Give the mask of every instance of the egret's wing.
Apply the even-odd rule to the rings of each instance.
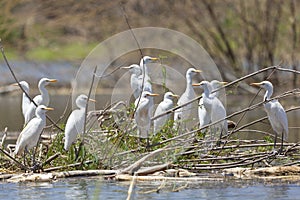
[[[22,131],[19,136],[16,143],[16,148],[15,153],[17,154],[22,153],[25,147],[28,146],[28,150],[29,149],[36,145],[37,142],[39,138],[38,136],[41,132],[43,128],[43,124],[41,124],[41,119],[33,118],[35,119],[30,120],[30,121]]]
[[[285,134],[284,133],[285,140],[288,136],[288,122],[287,115],[284,109],[280,103],[276,100],[271,102],[274,104],[272,105],[271,118],[274,118],[272,119],[275,123],[279,123],[281,127],[282,127]],[[280,126],[275,124],[274,124],[274,126]]]
[[[24,118],[25,118],[24,124],[27,125],[25,124],[29,123],[30,120],[34,118],[35,114],[36,106],[31,102],[26,113]]]
[[[42,96],[40,95],[38,95],[34,97],[33,100],[37,105],[41,105],[42,101]],[[46,106],[47,106],[47,105],[46,104]]]
[[[64,146],[65,150],[69,149],[69,148],[73,142],[74,143],[76,141],[77,135],[82,133],[84,124],[84,111],[76,109],[70,115],[67,121],[65,128],[65,141]]]

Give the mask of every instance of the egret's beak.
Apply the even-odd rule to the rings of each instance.
[[[228,82],[221,82],[219,83],[223,85],[228,84]]]
[[[159,58],[153,57],[152,56],[151,61],[155,61],[159,60]]]
[[[254,86],[258,86],[258,87],[262,84],[260,83],[252,83],[249,85]]]
[[[121,69],[130,69],[132,67],[129,66],[125,66],[127,67],[121,67]]]
[[[193,84],[191,85],[193,86],[200,86],[201,83],[195,83]]]
[[[18,83],[12,83],[14,84],[10,84],[13,86],[18,86]]]
[[[48,82],[57,82],[57,79],[49,79]]]
[[[194,70],[195,73],[201,73],[203,71],[199,70]]]
[[[43,109],[50,111],[54,110],[54,108],[48,107],[47,107]]]
[[[172,95],[172,97],[177,98],[179,98],[179,95]]]
[[[93,99],[89,99],[89,101],[94,102],[95,102],[97,101]]]
[[[159,94],[152,93],[150,94],[148,95],[150,96],[159,96]]]

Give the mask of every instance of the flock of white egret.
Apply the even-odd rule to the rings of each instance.
[[[226,117],[226,110],[220,99],[218,92],[213,93],[211,92],[227,83],[214,80],[210,82],[204,81],[192,85],[192,80],[193,76],[202,72],[194,68],[189,68],[186,73],[186,88],[184,92],[178,100],[177,105],[181,107],[174,112],[174,129],[184,125],[183,121],[189,117],[191,104],[185,105],[188,102],[192,100],[196,97],[193,87],[201,87],[203,91],[202,97],[199,102],[198,109],[198,113],[200,128],[201,128],[213,122],[219,121],[210,130],[219,133],[221,138],[223,134],[228,134],[228,127]],[[139,65],[135,64],[123,68],[128,70],[131,74],[130,83],[135,99],[135,107],[134,120],[138,128],[137,132],[139,137],[148,139],[150,137],[149,133],[151,129],[151,118],[162,114],[174,107],[174,98],[178,98],[179,96],[169,91],[164,94],[163,102],[159,103],[154,113],[154,104],[153,97],[159,95],[152,92],[151,79],[148,72],[147,64],[159,60],[145,55],[141,60]],[[46,111],[54,109],[47,107],[49,103],[49,95],[45,86],[57,80],[54,79],[42,78],[39,82],[38,87],[41,94],[33,98],[34,104],[23,91],[22,106],[22,112],[24,117],[25,125],[17,140],[14,155],[19,155],[24,152],[27,152],[37,145],[40,135],[46,124]],[[274,149],[276,144],[277,133],[282,136],[280,151],[282,150],[283,140],[288,134],[288,126],[287,115],[281,104],[276,100],[270,100],[273,92],[273,85],[268,81],[263,81],[259,83],[252,83],[251,85],[260,87],[266,90],[264,97],[264,106],[268,116],[271,125],[275,133]],[[76,141],[77,135],[82,133],[84,128],[84,116],[88,97],[82,94],[77,97],[76,102],[78,109],[73,110],[66,123],[65,132],[64,149],[68,150],[72,144]],[[153,133],[158,133],[171,117],[171,113],[157,118],[153,122]],[[28,95],[29,91],[29,87],[28,82],[22,81],[15,84],[20,86]],[[92,101],[96,100],[88,99]]]

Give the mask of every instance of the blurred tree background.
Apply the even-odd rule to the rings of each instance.
[[[268,66],[280,63],[290,68],[299,70],[299,43],[299,25],[300,15],[298,11],[300,7],[300,1],[292,0],[254,0],[250,1],[242,0],[188,0],[184,1],[172,0],[155,1],[151,0],[132,0],[124,1],[88,0],[84,1],[70,0],[59,1],[55,0],[44,1],[40,0],[0,0],[1,11],[0,16],[0,36],[11,58],[16,59],[43,60],[70,60],[83,59],[92,48],[105,39],[128,28],[120,8],[120,2],[124,5],[132,28],[152,26],[170,28],[184,33],[196,40],[205,48],[212,57],[225,78],[232,79]],[[299,80],[295,75],[292,79],[295,86]],[[274,81],[279,81],[278,75],[274,74]],[[230,72],[230,76],[225,73]]]

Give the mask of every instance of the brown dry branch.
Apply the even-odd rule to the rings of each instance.
[[[75,163],[67,165],[61,166],[57,166],[49,168],[44,169],[43,171],[45,172],[56,171],[68,168],[82,166],[84,164],[90,164],[94,162],[91,160],[87,160],[87,161]]]
[[[160,153],[164,151],[166,149],[164,148],[160,149],[158,149],[149,153],[145,156],[140,159],[131,165],[124,169],[120,171],[120,174],[133,174],[139,170],[144,162],[148,159],[155,156]]]
[[[216,166],[209,166],[199,167],[187,166],[189,167],[181,166],[181,167],[185,169],[201,171],[199,170],[219,170],[228,168],[232,168],[246,166],[253,165],[253,164],[261,162],[263,160],[271,157],[275,155],[271,154],[270,154],[258,158],[258,159],[247,162],[243,162],[233,163],[234,164],[230,163],[228,165]]]
[[[8,153],[4,150],[1,148],[0,147],[0,151],[11,160],[15,163],[23,170],[28,170],[28,167],[27,167],[18,161]]]
[[[152,174],[156,172],[163,171],[172,167],[172,163],[164,163],[166,164],[151,166],[153,167],[147,167],[139,169],[135,174],[138,175],[147,175]]]
[[[45,161],[43,162],[42,166],[43,166],[50,163],[52,161],[57,158],[61,156],[61,152],[60,154],[59,152],[51,156]]]

